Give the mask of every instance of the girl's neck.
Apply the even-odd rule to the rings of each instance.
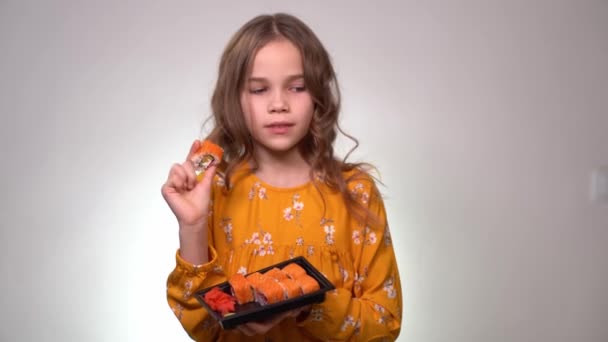
[[[265,183],[278,188],[288,188],[300,186],[310,181],[310,173],[311,167],[304,159],[299,152],[295,151],[291,153],[279,154],[268,153],[265,151],[256,151],[255,155],[258,167],[255,172],[256,176]]]

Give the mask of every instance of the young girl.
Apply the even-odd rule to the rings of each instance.
[[[169,305],[190,337],[198,341],[262,341],[395,340],[401,328],[401,293],[400,280],[382,199],[372,179],[366,172],[363,164],[352,164],[335,158],[332,146],[338,130],[339,94],[336,77],[327,52],[313,32],[297,18],[284,14],[257,16],[247,23],[234,35],[222,55],[217,84],[212,99],[214,128],[207,138],[221,146],[225,152],[222,162],[212,164],[199,183],[190,159],[201,143],[195,140],[185,162],[173,166],[162,189],[163,196],[178,220],[180,247],[176,254],[176,266],[167,281],[167,294]],[[223,330],[192,295],[197,291],[225,281],[236,272],[246,274],[297,256],[304,256],[334,284],[337,289],[327,293],[324,302],[277,315],[269,320],[242,324],[232,330]]]

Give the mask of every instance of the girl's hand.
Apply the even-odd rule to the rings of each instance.
[[[198,149],[200,145],[200,140],[195,140],[192,145],[185,162],[174,164],[169,173],[167,180],[161,188],[161,192],[165,200],[176,217],[179,223],[180,231],[186,231],[199,232],[205,229],[209,210],[211,186],[216,169],[216,165],[212,164],[205,172],[202,180],[197,182],[193,164],[191,158]]]
[[[311,305],[304,307],[284,312],[274,316],[269,319],[262,322],[250,322],[241,324],[237,326],[238,330],[247,336],[264,335],[269,331],[276,325],[286,318],[291,317],[297,317],[303,312],[310,310]]]

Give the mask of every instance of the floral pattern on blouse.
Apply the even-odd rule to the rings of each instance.
[[[328,245],[332,245],[335,243],[335,239],[334,235],[336,231],[333,222],[333,220],[325,218],[323,218],[320,222],[320,224],[323,228],[325,235],[325,243]]]
[[[292,198],[292,205],[284,209],[283,210],[283,218],[287,221],[295,220],[296,225],[301,228],[302,226],[301,222],[301,218],[302,212],[304,208],[304,202],[300,200],[301,196],[297,193],[295,193]]]
[[[393,277],[389,277],[384,283],[383,291],[387,292],[387,297],[391,299],[396,297],[396,290],[394,287],[394,281]]]
[[[365,190],[365,186],[361,183],[357,183],[353,188],[351,191],[351,194],[355,199],[359,200],[362,204],[367,204],[369,200],[369,193]]]
[[[272,235],[268,232],[260,231],[258,232],[253,232],[251,239],[247,239],[243,242],[247,245],[251,245],[252,244],[258,247],[252,251],[253,255],[265,256],[266,255],[274,255],[274,249],[272,245],[273,244]]]
[[[232,232],[233,226],[232,228],[231,218],[225,218],[220,221],[220,225],[225,235],[226,240],[228,243],[232,242],[233,237]]]
[[[256,197],[256,193],[257,193],[257,197],[264,200],[268,199],[266,192],[267,192],[266,188],[262,186],[260,182],[256,182],[252,187],[249,192],[248,195],[248,200],[252,200]]]

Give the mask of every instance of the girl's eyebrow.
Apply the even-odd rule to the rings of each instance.
[[[250,77],[248,80],[248,82],[267,82],[268,80],[267,78],[261,77]],[[295,75],[291,75],[287,77],[287,80],[288,82],[296,80],[302,79],[305,77],[301,74],[297,74]]]

